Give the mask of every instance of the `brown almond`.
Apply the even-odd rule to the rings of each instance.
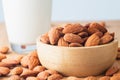
[[[109,79],[112,80],[120,80],[120,76],[113,76]]]
[[[104,34],[102,38],[101,36],[100,43],[101,44],[105,44],[111,42],[114,38],[109,34]]]
[[[34,71],[41,72],[45,70],[46,68],[43,66],[37,66],[32,70]]]
[[[64,38],[65,41],[73,43],[83,43],[83,42],[82,38],[78,35],[70,33],[66,33],[68,34],[65,34],[63,38]]]
[[[53,74],[49,76],[47,80],[59,80],[63,78],[63,76],[59,74]]]
[[[0,47],[0,53],[6,54],[7,52],[8,54],[9,48],[6,46],[2,46],[4,47]]]
[[[101,32],[96,28],[90,27],[88,29],[88,33],[91,35],[97,32]]]
[[[46,80],[48,78],[49,74],[48,72],[44,71],[42,72],[41,72],[36,76],[41,80]]]
[[[6,55],[5,55],[1,53],[0,54],[0,62],[1,60],[6,58]]]
[[[0,67],[0,76],[4,76],[8,74],[9,74],[10,70],[9,68],[5,67]]]
[[[99,31],[100,32],[96,32],[94,33],[100,37],[104,36],[103,35],[103,33]]]
[[[23,80],[19,77],[21,76],[15,75],[10,76],[7,80]]]
[[[39,78],[35,77],[27,77],[26,80],[39,80]]]
[[[21,67],[16,67],[12,69],[10,73],[13,75],[19,75],[23,72],[23,68]]]
[[[90,76],[84,79],[85,80],[97,80],[97,78],[93,76]]]
[[[13,65],[18,65],[19,63],[19,61],[10,59],[5,58],[7,59],[3,59],[2,62]]]
[[[48,34],[50,42],[50,44],[54,45],[55,43],[56,45],[61,35],[58,29],[56,28],[52,28],[49,32]]]
[[[69,46],[69,43],[62,38],[64,37],[61,37],[58,41],[58,46]]]
[[[108,32],[107,31],[107,29],[99,24],[99,23],[94,22],[90,24],[90,28],[95,28],[104,33]]]
[[[44,43],[49,44],[50,42],[48,35],[48,33],[43,34],[40,38],[40,42],[41,41]]]
[[[88,33],[86,32],[81,32],[77,34],[79,35],[79,36],[83,38],[88,36]]]
[[[29,76],[35,76],[39,73],[37,71],[33,71],[28,69],[23,69],[23,71],[21,75],[20,76],[24,78],[28,77]]]
[[[108,76],[104,76],[99,79],[100,80],[110,80],[110,77]]]
[[[0,62],[0,67],[13,67],[14,65],[2,62]]]
[[[58,72],[54,70],[48,69],[50,70],[44,70],[50,74],[57,74]]]
[[[105,74],[107,76],[111,76],[120,70],[119,69],[118,67],[113,65],[113,66],[108,69]]]
[[[70,42],[69,47],[82,47],[82,44],[78,43],[71,43]]]
[[[63,30],[63,32],[64,34],[69,33],[78,33],[84,30],[83,26],[80,24],[67,24]]]
[[[94,46],[99,45],[100,41],[100,39],[98,35],[94,34],[92,34],[87,40],[85,43],[85,46]]]
[[[120,47],[118,47],[118,52],[120,52]]]
[[[27,67],[28,65],[28,60],[29,62],[28,56],[24,56],[21,60],[21,62],[20,62],[23,67]]]

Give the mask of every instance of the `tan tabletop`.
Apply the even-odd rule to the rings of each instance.
[[[113,20],[111,21],[105,21],[107,25],[107,29],[111,32],[115,32],[115,36],[118,40],[119,42],[120,40],[120,20]],[[10,46],[7,35],[6,30],[5,24],[4,23],[0,23],[0,46],[9,46],[10,48]],[[72,21],[68,22],[56,22],[52,23],[52,26],[61,25],[63,25],[67,23],[80,23],[84,24],[88,22],[93,22],[91,21]],[[0,80],[6,80],[6,78],[0,78]],[[120,61],[116,61],[119,63],[120,63]],[[119,45],[120,47],[120,42]],[[15,55],[14,53],[13,55]]]

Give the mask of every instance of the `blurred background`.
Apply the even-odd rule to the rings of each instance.
[[[69,21],[84,20],[120,20],[120,0],[53,0],[52,15],[52,21]],[[2,0],[0,0],[0,21],[4,21],[3,11],[2,6]]]

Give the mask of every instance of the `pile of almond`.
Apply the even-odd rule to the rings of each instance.
[[[9,78],[6,80],[59,80],[63,78],[63,76],[61,74],[54,70],[50,70],[45,68],[45,67],[41,65],[39,60],[38,57],[37,52],[36,50],[31,52],[27,55],[23,56],[24,55],[15,55],[15,54],[11,56],[8,56],[7,53],[9,54],[8,50],[10,49],[7,47],[1,47],[0,50],[0,77],[7,77]],[[0,79],[1,80],[1,78]]]
[[[109,33],[104,22],[96,23],[98,22],[91,22],[93,23],[89,23],[85,25],[84,26],[78,23],[74,24],[66,24],[65,26],[61,27],[54,27],[50,29],[50,31],[44,34],[40,37],[40,41],[42,41],[44,43],[54,45],[60,46],[73,47],[91,46],[93,46],[105,44],[109,43],[114,40],[114,33]]]
[[[119,67],[120,65],[117,64],[120,64],[115,62],[108,70],[107,69],[105,73],[103,73],[103,76],[99,77],[93,76],[89,76],[85,78],[80,78],[72,76],[70,76],[66,77],[54,70],[50,70],[45,68],[45,67],[41,65],[39,60],[38,57],[36,50],[35,50],[31,52],[27,55],[17,55],[19,54],[15,55],[15,54],[11,56],[6,55],[11,53],[7,52],[9,51],[9,48],[7,47],[1,47],[0,50],[0,77],[8,77],[6,80],[120,80],[120,71]],[[118,48],[118,51],[120,55],[120,48]],[[117,58],[118,59],[120,59],[119,54]],[[1,78],[0,79],[1,80]]]

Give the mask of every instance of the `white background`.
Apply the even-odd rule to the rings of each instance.
[[[119,20],[118,19],[120,20],[120,0],[53,0],[52,16],[52,21],[69,21],[73,20],[71,21],[78,20],[117,20],[115,19]],[[2,9],[2,5],[1,0],[0,1],[0,21],[4,21],[3,13]]]

